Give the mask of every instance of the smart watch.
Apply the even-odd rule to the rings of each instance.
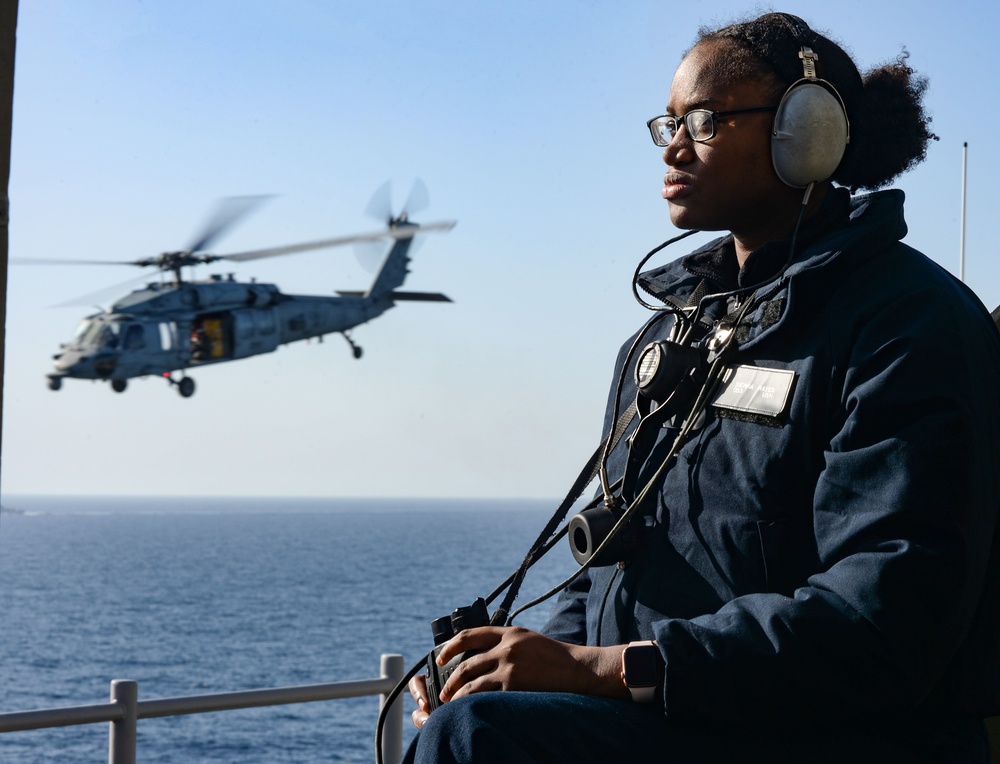
[[[638,641],[627,644],[622,654],[622,679],[629,691],[633,702],[649,703],[655,700],[663,671],[663,659],[655,641]]]

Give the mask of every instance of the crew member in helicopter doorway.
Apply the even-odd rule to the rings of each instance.
[[[564,589],[542,633],[502,625],[466,629],[445,644],[439,663],[472,650],[442,687],[443,705],[430,713],[423,676],[410,681],[419,733],[405,755],[408,762],[559,762],[978,763],[990,760],[983,718],[1000,713],[1000,567],[996,523],[1000,498],[1000,338],[988,312],[969,290],[922,254],[904,244],[903,192],[882,189],[922,158],[933,135],[922,102],[927,82],[908,66],[905,54],[862,75],[846,51],[793,15],[771,13],[733,25],[702,30],[674,73],[665,113],[647,123],[667,167],[662,192],[674,227],[725,235],[671,264],[641,273],[635,295],[656,312],[617,357],[604,432],[627,420],[626,437],[611,440],[603,460],[601,498],[570,534],[577,558],[592,563]],[[602,524],[619,524],[601,550]]]

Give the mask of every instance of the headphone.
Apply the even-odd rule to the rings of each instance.
[[[815,35],[804,21],[789,14],[780,14],[794,28],[802,44],[799,53],[803,68],[803,76],[788,88],[780,101],[774,121],[771,141],[772,161],[777,176],[783,183],[794,188],[805,188],[814,183],[824,181],[831,177],[839,165],[850,140],[850,127],[843,99],[832,84],[816,76],[816,62],[820,57],[804,42]]]

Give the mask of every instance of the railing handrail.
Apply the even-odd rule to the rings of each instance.
[[[105,704],[62,707],[0,714],[0,733],[69,726],[118,721],[124,718],[125,710],[120,703],[107,703]]]
[[[379,695],[380,706],[405,673],[403,656],[384,653],[381,657],[381,675],[377,678],[328,683],[247,690],[222,693],[172,697],[137,701],[137,683],[126,680],[112,680],[112,703],[75,706],[6,713],[0,713],[0,733],[106,722],[111,724],[109,751],[109,761],[113,764],[135,764],[134,723],[138,719],[188,715],[201,713]],[[383,756],[385,761],[398,762],[402,756],[402,700],[401,696],[393,704],[386,721],[383,738]]]

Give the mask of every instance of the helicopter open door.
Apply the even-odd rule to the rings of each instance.
[[[225,360],[232,357],[231,344],[231,320],[227,314],[206,314],[195,317],[191,325],[190,336],[191,357],[193,362],[202,363]]]

